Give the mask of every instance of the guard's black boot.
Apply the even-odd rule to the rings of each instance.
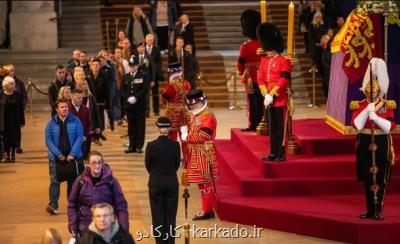
[[[277,156],[278,155],[273,154],[269,154],[271,155],[265,156],[261,159],[264,161],[274,161]]]

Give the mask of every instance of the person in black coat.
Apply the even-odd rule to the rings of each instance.
[[[189,21],[189,17],[187,14],[183,14],[180,18],[180,22],[175,28],[174,33],[175,41],[177,37],[182,36],[184,40],[185,46],[187,45],[191,45],[192,47],[192,51],[193,55],[195,55],[195,51],[194,30],[193,24]]]
[[[168,136],[171,123],[168,117],[159,117],[156,123],[160,134],[157,139],[148,143],[146,148],[145,157],[145,165],[149,175],[148,188],[149,186],[149,198],[151,207],[153,230],[156,237],[156,243],[174,243],[174,238],[171,234],[175,235],[174,231],[176,224],[176,219],[178,204],[179,185],[176,173],[180,166],[180,147],[178,142],[170,139]]]
[[[197,64],[195,63],[194,56],[188,51],[184,49],[185,44],[184,39],[184,38],[180,36],[176,39],[175,44],[176,47],[174,49],[170,49],[168,55],[168,62],[169,64],[176,63],[180,63],[184,71],[184,79],[190,81],[192,86],[192,84],[193,72],[195,76],[195,74],[197,70]],[[195,83],[194,86],[195,88]]]
[[[100,122],[100,127],[101,131],[104,131],[105,127],[104,111],[110,109],[110,102],[111,90],[110,88],[107,74],[105,72],[101,72],[101,60],[97,58],[91,61],[91,73],[89,78],[89,82],[93,90],[93,94],[96,100],[99,112]],[[106,139],[100,132],[100,138],[104,140]]]
[[[125,30],[125,34],[126,32],[128,37],[132,44],[132,46],[137,46],[138,43],[144,42],[146,35],[150,33],[154,33],[148,17],[144,14],[141,7],[136,5],[133,8],[132,14],[128,19]],[[138,25],[136,24],[139,23]],[[139,28],[141,29],[136,29]]]
[[[161,55],[159,47],[155,46],[154,45],[154,35],[150,34],[147,34],[145,42],[146,42],[145,49],[146,54],[149,60],[149,66],[150,72],[152,75],[152,77],[150,77],[150,85],[152,93],[153,108],[153,112],[155,116],[159,116],[159,81],[164,81],[164,78],[162,70],[162,62]]]
[[[146,91],[148,86],[146,74],[141,70],[139,68],[139,61],[137,56],[134,55],[133,54],[129,60],[130,72],[126,74],[122,77],[122,87],[121,92],[122,98],[125,103],[124,107],[126,111],[128,121],[128,125],[129,147],[124,153],[134,153],[132,152],[143,153],[142,148],[144,144],[145,134],[145,127],[146,123],[145,119],[146,99]]]
[[[48,90],[49,101],[51,108],[52,115],[56,115],[55,106],[55,102],[57,101],[58,97],[59,90],[64,86],[70,86],[71,90],[73,90],[75,86],[72,82],[68,81],[65,76],[66,75],[66,71],[63,65],[56,65],[55,69],[55,73],[56,79],[49,85]]]
[[[18,142],[18,130],[19,126],[24,126],[25,122],[24,111],[23,105],[21,97],[19,93],[15,92],[15,79],[7,75],[2,82],[3,90],[0,94],[0,130],[2,137],[4,147],[4,151],[6,155],[5,162],[15,162],[15,152]]]

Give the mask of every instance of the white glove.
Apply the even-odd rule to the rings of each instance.
[[[371,112],[369,115],[370,120],[371,120],[385,133],[389,133],[391,129],[391,122],[389,120],[379,117],[375,112]]]
[[[366,108],[367,111],[371,112],[375,112],[375,103],[369,103]]]
[[[188,133],[188,128],[185,124],[185,126],[181,126],[180,128],[181,136],[181,140],[183,141],[187,141]]]
[[[181,126],[180,129],[181,134],[188,134],[188,128],[185,124],[185,126]]]
[[[379,119],[379,116],[374,112],[370,112],[369,115],[369,119],[375,122]]]
[[[271,96],[272,95],[266,94],[264,100],[264,106],[267,107],[272,103],[273,99],[273,97]]]
[[[137,100],[134,96],[132,96],[128,98],[127,101],[129,104],[134,104],[138,101]]]
[[[367,107],[362,111],[361,111],[359,115],[354,119],[354,124],[357,129],[358,130],[359,130],[363,129],[368,118],[370,112],[368,107]]]

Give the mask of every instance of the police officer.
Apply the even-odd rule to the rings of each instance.
[[[178,142],[168,138],[171,123],[168,117],[159,117],[156,124],[159,129],[159,137],[155,140],[148,143],[146,148],[145,157],[145,162],[146,168],[150,175],[148,183],[149,191],[149,197],[151,208],[153,228],[154,234],[156,238],[156,243],[174,243],[174,230],[176,223],[176,219],[178,204],[178,198],[179,186],[176,172],[180,166],[180,147]]]
[[[146,74],[141,70],[139,68],[139,61],[137,56],[132,55],[129,60],[130,72],[126,74],[122,77],[122,82],[123,82],[121,91],[122,97],[125,102],[125,107],[128,121],[128,125],[129,147],[124,153],[134,153],[132,152],[143,153],[142,148],[144,144],[145,134],[145,116],[146,100],[145,96],[147,91],[147,87],[148,87]]]

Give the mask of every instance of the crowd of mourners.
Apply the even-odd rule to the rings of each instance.
[[[337,1],[326,0],[321,1],[301,1],[300,8],[298,31],[303,33],[306,50],[310,57],[318,72],[318,75],[322,78],[323,84],[323,90],[326,97],[328,96],[331,58],[331,44],[334,37],[343,25],[345,20],[339,5],[335,4]]]
[[[168,58],[168,64],[179,63],[183,66],[184,77],[191,85],[192,89],[196,88],[196,75],[198,71],[198,64],[195,54],[194,29],[188,15],[183,13],[178,1],[151,1],[150,11],[147,16],[139,5],[134,6],[125,28],[119,30],[112,50],[101,49],[95,54],[78,49],[72,50],[72,57],[63,64],[59,64],[54,67],[54,80],[50,83],[46,92],[48,96],[51,116],[45,128],[45,141],[48,151],[50,181],[49,192],[49,203],[46,207],[46,212],[56,216],[59,212],[60,182],[67,182],[68,208],[68,226],[73,239],[81,243],[104,243],[96,240],[102,240],[106,243],[134,243],[129,233],[129,220],[127,203],[120,185],[100,152],[91,150],[92,143],[102,146],[107,141],[105,130],[115,131],[116,126],[123,126],[127,119],[127,109],[144,100],[143,114],[147,118],[160,115],[160,106],[164,105],[163,98],[159,94],[159,84],[164,80],[167,67],[163,67],[162,58]],[[0,127],[3,156],[1,163],[15,163],[15,153],[22,153],[21,142],[21,129],[25,124],[24,114],[27,102],[26,85],[15,74],[15,68],[11,63],[2,67],[0,71],[0,80],[2,84],[0,95]],[[146,93],[142,96],[126,96],[136,88],[132,86],[126,87],[131,77],[135,77],[139,71],[145,81],[147,88],[141,89]],[[137,145],[133,150],[126,150],[125,153],[142,153],[142,147]],[[57,235],[53,230],[49,230],[46,235],[54,240]]]

